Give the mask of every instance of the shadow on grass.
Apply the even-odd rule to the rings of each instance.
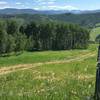
[[[14,56],[18,56],[24,53],[22,52],[12,52],[14,53],[9,53],[1,54],[0,57],[7,57]]]

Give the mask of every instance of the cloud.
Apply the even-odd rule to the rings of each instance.
[[[56,6],[48,6],[49,9],[58,10],[75,10],[79,8],[73,7],[75,6],[67,5],[63,6],[57,5],[58,6],[54,5]]]
[[[40,8],[38,7],[34,7],[34,10],[40,10]]]
[[[65,1],[61,2],[57,2],[57,0],[37,0],[36,3],[37,1],[37,6],[36,6],[32,9],[39,10],[77,10],[78,8],[71,5],[67,5]]]
[[[21,5],[23,3],[19,2],[14,3],[17,5]]]
[[[36,2],[40,4],[53,4],[57,1],[55,0],[37,0]]]
[[[18,1],[20,2],[7,2],[2,0],[1,2],[0,0],[0,9],[7,8],[17,8],[22,9],[29,8],[37,10],[77,10],[78,8],[71,5],[66,5],[66,3],[64,2],[57,2],[57,0],[34,0],[36,1],[33,0],[34,2],[30,4],[30,2],[23,2],[25,3]]]
[[[36,0],[39,2],[55,2],[57,0]]]
[[[0,9],[9,8],[10,7],[8,3],[9,2],[4,1],[0,1]]]
[[[17,9],[23,8],[21,9],[25,8],[29,8],[27,7],[23,4],[21,2],[17,2],[11,3],[3,1],[0,1],[0,9],[9,8],[19,8]]]
[[[51,1],[46,3],[50,4],[54,4],[56,2],[53,1]]]
[[[36,7],[33,9],[40,10],[78,10],[78,8],[70,5],[62,5],[64,6],[60,5],[51,5],[45,6],[45,5],[40,7]]]
[[[4,5],[8,4],[8,3],[4,1],[0,1],[0,5]]]
[[[41,2],[40,5],[51,5],[55,3],[56,2],[50,1],[48,2]]]

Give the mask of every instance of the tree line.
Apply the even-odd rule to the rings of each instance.
[[[78,49],[82,49],[87,48],[89,39],[89,31],[86,29],[75,24],[62,23],[56,22],[39,23],[33,22],[26,23],[21,19],[16,19],[12,18],[14,19],[0,20],[0,55],[4,54],[8,54],[12,52],[16,52],[15,53],[21,52],[25,50],[27,51],[42,50],[61,50]]]

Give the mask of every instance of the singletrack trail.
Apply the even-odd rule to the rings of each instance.
[[[94,56],[97,54],[94,52],[91,53],[85,54],[86,55],[81,55],[78,57],[66,60],[60,60],[47,62],[43,62],[31,64],[21,64],[7,67],[0,68],[0,75],[8,74],[14,72],[22,70],[24,70],[36,67],[41,66],[47,64],[45,65],[52,64],[59,64],[68,63],[76,61],[81,61]]]

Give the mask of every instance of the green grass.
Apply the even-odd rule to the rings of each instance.
[[[4,75],[0,75],[0,100],[86,100],[92,97],[94,93],[95,87],[95,80],[96,64],[96,60],[97,56],[96,55],[93,57],[91,57],[84,60],[69,62],[70,63],[51,64],[44,64],[40,66],[31,68],[23,71],[19,71],[13,72],[9,74]],[[96,44],[94,45],[90,45],[88,49],[86,50],[57,51],[34,52],[32,53],[26,52],[21,55],[17,56],[5,57],[6,58],[1,57],[0,60],[0,65],[1,67],[6,66],[12,66],[17,64],[34,63],[51,61],[60,60],[65,60],[77,57],[82,57],[79,55],[83,55],[89,53],[97,52],[97,46]]]
[[[96,50],[96,45],[90,45],[88,49],[84,50],[73,50],[59,51],[51,51],[37,52],[25,52],[22,54],[18,56],[3,57],[0,57],[0,67],[9,66],[20,64],[28,64],[32,63],[45,62],[50,61],[61,60],[65,60],[77,57],[81,55],[83,55],[91,52]]]
[[[100,34],[100,27],[97,27],[93,29],[92,30],[90,33],[90,39],[91,41],[95,41],[96,37]]]
[[[94,94],[95,79],[96,61],[96,56],[83,60],[84,61],[79,61],[62,64],[46,64],[35,68],[27,69],[29,70],[20,71],[13,73],[12,73],[5,75],[0,76],[0,100],[86,100]]]

